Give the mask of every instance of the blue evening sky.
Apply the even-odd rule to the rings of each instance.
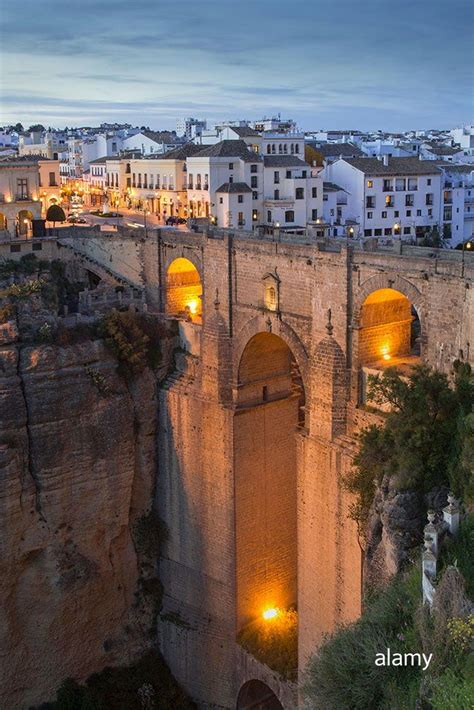
[[[3,0],[1,11],[1,73],[0,122],[39,122],[54,126],[96,124],[103,121],[118,121],[158,128],[174,128],[178,117],[190,115],[213,121],[234,118],[255,118],[278,113],[296,120],[302,128],[349,128],[398,130],[459,125],[473,120],[473,91],[474,41],[473,0],[44,0]]]

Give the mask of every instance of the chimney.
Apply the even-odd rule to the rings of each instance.
[[[384,166],[388,166],[389,162],[389,156],[387,155],[383,155],[383,164]]]

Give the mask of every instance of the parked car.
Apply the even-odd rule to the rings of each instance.
[[[166,225],[170,226],[171,225],[178,224],[178,218],[174,216],[171,216],[166,219]]]

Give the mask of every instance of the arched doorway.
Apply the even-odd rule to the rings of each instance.
[[[391,288],[383,288],[374,291],[367,296],[361,307],[359,338],[359,365],[375,365],[381,367],[406,364],[416,364],[420,356],[421,324],[415,307],[405,295],[399,291]]]
[[[259,333],[250,338],[241,356],[238,371],[236,411],[234,417],[234,466],[235,488],[237,609],[237,625],[239,630],[259,617],[267,610],[295,608],[297,601],[297,535],[296,512],[297,468],[296,433],[299,426],[304,426],[305,396],[301,375],[292,352],[283,339],[271,333]]]
[[[236,710],[283,710],[283,707],[274,692],[265,684],[258,680],[250,680],[243,685],[239,693],[236,706]]]
[[[198,271],[192,262],[185,258],[177,258],[170,265],[167,270],[166,291],[166,313],[185,318],[193,322],[202,323],[202,285],[200,276]]]
[[[21,210],[18,214],[18,232],[20,236],[29,236],[32,232],[32,226],[33,214],[28,210]]]
[[[360,375],[358,399],[360,404],[373,406],[387,411],[391,408],[389,402],[374,402],[370,397],[370,377],[379,376],[387,367],[396,367],[401,376],[409,376],[414,366],[421,362],[421,324],[417,310],[406,295],[394,288],[381,288],[370,293],[364,300],[360,312],[358,347],[358,361],[360,369]]]

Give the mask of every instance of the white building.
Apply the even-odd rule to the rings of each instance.
[[[213,223],[226,228],[235,228],[249,231],[258,226],[288,230],[300,229],[322,216],[323,194],[323,185],[317,171],[294,154],[261,155],[242,140],[224,140],[217,144],[204,149],[187,159],[189,216],[194,217],[209,217]],[[296,138],[289,138],[290,144],[296,145]],[[304,141],[298,143],[303,150]]]
[[[464,241],[474,238],[474,165],[470,164],[464,165],[456,165],[443,162],[438,164],[442,177],[443,218],[444,224],[444,234],[452,247]]]
[[[124,138],[122,144],[122,149],[127,150],[140,151],[142,155],[161,154],[174,148],[179,142],[175,133],[167,131],[158,132],[152,131],[141,131],[133,135]]]
[[[466,125],[462,127],[453,129],[450,133],[452,137],[454,143],[459,145],[463,150],[467,150],[474,149],[474,124]]]
[[[312,167],[295,155],[263,155],[264,171],[263,177],[264,187],[264,216],[263,223],[268,226],[275,225],[288,229],[293,228],[305,228],[308,223],[315,223],[323,217],[323,180],[318,174],[320,170]]]
[[[441,179],[441,172],[433,161],[422,161],[416,158],[391,158],[384,156],[381,160],[374,158],[341,159],[326,167],[323,172],[325,179],[335,183],[347,191],[348,197],[347,213],[349,218],[358,223],[358,236],[369,237],[400,236],[406,239],[421,237],[432,230],[436,226],[442,226]]]
[[[177,135],[184,138],[188,141],[192,140],[196,137],[201,135],[203,131],[207,129],[207,121],[189,117],[177,120],[176,131]]]

